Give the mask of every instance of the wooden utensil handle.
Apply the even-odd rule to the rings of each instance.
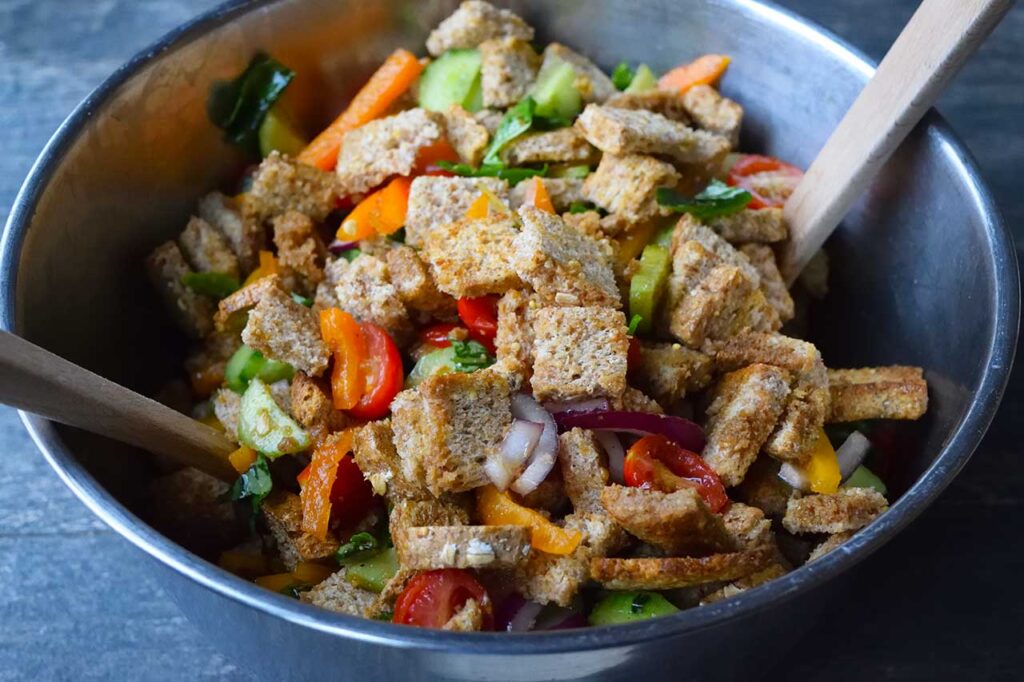
[[[782,254],[782,271],[790,284],[843,218],[854,200],[862,194],[871,179],[934,102],[946,84],[987,36],[1012,5],[1012,0],[925,0],[898,37],[871,79],[833,133],[786,204],[784,212],[792,234]]]
[[[0,402],[67,424],[168,456],[183,464],[195,467],[226,481],[238,478],[226,457],[235,446],[220,432],[172,409],[93,373],[8,332],[0,332]]]

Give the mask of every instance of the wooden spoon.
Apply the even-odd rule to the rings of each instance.
[[[237,447],[218,431],[151,399],[121,386],[45,350],[9,332],[0,331],[0,402],[66,424],[165,455],[184,465],[194,467],[226,481],[233,481],[238,475],[226,457]]]
[[[1013,0],[925,0],[902,31],[870,80],[830,137],[785,205],[784,213],[792,233],[782,252],[781,269],[790,285],[837,226],[880,168],[935,101],[948,82],[994,28],[1013,4]]]

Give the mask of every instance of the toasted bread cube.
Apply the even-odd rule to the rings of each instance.
[[[591,163],[601,155],[575,128],[566,127],[544,132],[535,132],[520,137],[511,142],[501,153],[502,159],[511,166],[541,163],[559,163],[582,164]]]
[[[391,404],[395,445],[403,462],[403,470],[415,480],[422,480],[434,495],[470,490],[489,482],[482,466],[488,457],[496,455],[511,423],[511,388],[507,379],[496,372],[482,370],[470,374],[458,373],[436,375],[427,379],[416,388],[399,393]]]
[[[556,474],[549,476],[540,482],[536,488],[525,496],[520,496],[520,502],[524,506],[539,510],[555,516],[560,515],[567,506],[568,498],[565,491],[565,487],[561,477]]]
[[[430,34],[426,42],[428,52],[435,57],[448,50],[463,48],[475,48],[485,41],[502,37],[515,38],[527,42],[533,39],[534,30],[516,14],[508,10],[496,8],[489,3],[479,0],[465,0],[456,11],[440,23]]]
[[[574,554],[567,556],[553,555],[533,551],[526,564],[513,574],[513,580],[517,591],[526,599],[543,604],[555,604],[565,607],[569,606],[589,577],[587,557]]]
[[[238,443],[238,427],[240,415],[241,396],[230,389],[222,388],[215,391],[211,398],[214,414],[224,428],[225,435],[233,441]]]
[[[584,201],[583,188],[583,181],[579,179],[567,178],[543,178],[539,180],[543,185],[556,212],[567,211],[573,202]],[[513,207],[517,209],[526,203],[526,197],[531,181],[518,183],[511,191],[510,202]]]
[[[669,331],[684,343],[695,348],[707,347],[742,332],[749,330],[774,330],[780,326],[778,315],[768,303],[760,289],[736,267],[729,265],[714,266],[693,292],[669,309]]]
[[[245,525],[236,515],[233,505],[223,499],[230,488],[227,483],[192,467],[187,467],[156,479],[152,483],[149,490],[153,525],[169,537],[194,551],[204,554],[215,553],[242,540],[245,534]]]
[[[275,541],[282,560],[290,571],[302,561],[312,561],[332,557],[339,547],[339,542],[330,532],[325,540],[321,540],[301,530],[302,512],[302,504],[298,495],[285,491],[275,491],[264,500],[261,508],[267,527]]]
[[[390,280],[396,291],[398,296],[408,309],[438,318],[446,318],[455,316],[455,300],[439,290],[426,262],[422,259],[420,253],[407,246],[399,245],[385,252],[383,256],[387,266]]]
[[[745,255],[758,272],[760,276],[760,288],[767,301],[776,311],[781,322],[784,323],[793,318],[795,309],[794,302],[789,293],[788,288],[778,268],[774,253],[771,248],[762,244],[745,244],[740,248],[740,252]]]
[[[192,217],[179,238],[181,248],[188,261],[197,272],[216,272],[238,277],[239,273],[238,258],[230,248],[226,239],[206,221],[200,218]]]
[[[456,525],[452,526],[417,526],[400,529],[393,537],[399,561],[404,568],[427,570],[446,568],[511,568],[525,563],[530,553],[530,532],[526,527],[513,525],[485,526]]]
[[[539,309],[536,301],[529,293],[519,290],[513,290],[506,293],[498,302],[498,321],[495,344],[497,361],[512,367],[524,378],[528,378],[532,372],[533,358],[533,319],[535,311]]]
[[[675,343],[641,342],[639,346],[638,363],[631,374],[638,386],[663,404],[670,405],[682,399],[689,393],[701,390],[710,384],[712,378],[713,362],[710,356]]]
[[[274,244],[277,248],[277,258],[280,265],[293,271],[298,276],[304,291],[313,292],[319,282],[324,279],[323,263],[325,258],[325,250],[316,232],[316,227],[310,217],[295,211],[290,211],[272,218]]]
[[[721,581],[730,581],[745,577],[768,566],[774,559],[774,550],[769,547],[701,557],[639,558],[593,558],[590,562],[591,576],[604,587],[613,590],[659,590],[683,588]]]
[[[191,271],[176,242],[166,242],[153,251],[146,260],[146,268],[150,279],[163,300],[166,307],[180,328],[193,338],[203,338],[214,330],[213,320],[215,305],[212,299],[198,294],[182,283],[182,277]]]
[[[317,380],[300,371],[296,373],[291,382],[289,391],[291,415],[307,430],[324,436],[330,433],[345,428],[349,421],[345,414],[334,408],[329,391]]]
[[[389,528],[393,534],[402,532],[406,529],[414,527],[435,526],[452,526],[469,525],[470,517],[466,506],[458,496],[447,496],[440,498],[428,496],[421,499],[398,498],[394,500],[389,520]]]
[[[377,595],[371,591],[354,586],[349,580],[346,569],[342,568],[308,591],[300,592],[299,597],[301,601],[332,611],[357,616],[365,616],[367,611],[377,599]]]
[[[845,422],[869,419],[918,419],[926,412],[928,403],[927,386],[921,367],[889,366],[871,368],[828,370],[828,383],[831,396],[831,408],[828,418],[829,422]]]
[[[757,209],[745,209],[733,214],[710,219],[707,223],[715,232],[730,243],[771,243],[785,240],[788,236],[788,228],[784,220],[781,208],[772,207]]]
[[[566,494],[572,503],[575,512],[605,513],[601,502],[601,495],[608,483],[609,473],[604,462],[605,456],[599,448],[592,432],[584,429],[576,428],[560,435],[558,457]]]
[[[353,431],[353,456],[365,479],[369,481],[377,495],[388,495],[393,503],[397,498],[424,499],[433,499],[423,484],[418,480],[407,475],[394,444],[394,437],[390,420],[384,419],[365,424]],[[430,523],[418,523],[414,525],[433,525]]]
[[[767,515],[773,517],[780,517],[784,515],[789,498],[793,492],[793,488],[779,477],[780,463],[770,457],[763,455],[758,457],[754,463],[748,470],[741,484],[729,492],[732,497],[756,508],[760,509]]]
[[[737,595],[747,590],[759,586],[784,575],[789,571],[781,563],[772,563],[765,568],[728,584],[704,596],[700,601],[700,605],[714,603]]]
[[[328,257],[324,269],[324,278],[317,286],[314,299],[313,310],[317,312],[333,307],[339,307],[336,295],[336,287],[339,280],[349,265],[349,261],[342,257],[336,258]]]
[[[504,116],[504,112],[500,110],[490,109],[485,109],[475,112],[474,118],[493,136],[498,128]]]
[[[776,428],[764,446],[764,451],[771,456],[783,461],[804,462],[809,457],[818,439],[825,421],[826,413],[820,403],[800,395],[801,388],[797,385],[793,391]],[[827,396],[828,392],[820,388],[817,393]]]
[[[734,101],[721,95],[716,89],[708,85],[701,84],[689,88],[682,96],[683,105],[698,127],[726,138],[734,149],[738,145],[743,113],[742,107]]]
[[[719,162],[731,148],[726,138],[701,130],[696,130],[658,114],[644,109],[625,109],[589,104],[575,121],[574,128],[581,133],[586,140],[606,154],[621,156],[632,154],[659,154],[669,156],[679,164],[711,164]]]
[[[618,92],[615,86],[603,70],[587,58],[564,45],[553,41],[547,45],[543,53],[543,61],[540,69],[541,73],[555,66],[559,61],[567,63],[573,68],[576,76],[574,84],[585,102],[603,102]]]
[[[715,396],[707,411],[707,442],[702,457],[715,471],[727,487],[738,485],[757,456],[760,449],[772,432],[790,393],[788,372],[769,365],[755,364],[724,376],[715,390]]]
[[[628,385],[619,403],[614,406],[625,411],[652,413],[655,414],[663,414],[664,410],[660,404],[655,400],[641,391]]]
[[[260,278],[236,291],[227,297],[219,301],[214,321],[219,333],[235,333],[236,323],[245,319],[235,315],[257,305],[262,298],[274,295],[274,290],[283,291],[280,275],[276,274]]]
[[[727,510],[723,512],[721,516],[725,529],[737,547],[748,549],[769,545],[774,547],[774,536],[771,521],[765,517],[765,513],[761,509],[738,502],[731,502]]]
[[[884,496],[871,488],[841,488],[837,493],[829,495],[817,494],[803,496],[795,495],[790,498],[782,523],[786,530],[794,534],[807,533],[839,533],[845,531],[857,530],[867,525],[889,508]]]
[[[775,333],[747,332],[726,340],[716,347],[715,361],[719,371],[731,371],[755,363],[769,364],[788,370],[793,374],[797,384],[815,388],[828,386],[828,377],[820,353],[812,343]]]
[[[652,545],[659,547],[671,555],[704,555],[722,551],[732,551],[738,547],[726,530],[722,517],[711,512],[695,488],[684,488],[671,493],[617,485],[605,487],[600,496],[601,503],[613,520],[631,534]]]
[[[812,550],[807,560],[808,563],[821,558],[830,552],[838,548],[847,541],[852,538],[856,531],[843,531],[831,535]]]
[[[343,195],[360,194],[380,185],[391,176],[399,175],[408,176],[412,174],[421,150],[435,143],[445,135],[444,117],[437,113],[415,108],[387,117],[371,121],[350,131],[344,136],[338,157],[336,172]]]
[[[564,401],[599,397],[620,398],[626,387],[627,355],[629,343],[624,313],[611,308],[553,307],[537,310],[534,322],[534,350],[532,386],[535,397],[541,401],[553,400]]]
[[[640,93],[628,93],[624,92],[614,95],[605,102],[606,107],[630,110],[646,110],[660,115],[670,120],[689,126],[692,121],[684,106],[682,97],[676,92],[667,90],[655,89]]]
[[[442,626],[442,630],[457,632],[477,632],[483,629],[485,622],[485,613],[479,602],[475,599],[468,599],[458,611]]]
[[[242,213],[236,201],[216,191],[202,198],[198,205],[198,215],[220,232],[227,240],[237,258],[241,274],[247,274],[258,265],[258,251],[262,248],[265,237],[263,227],[257,222],[243,219]]]
[[[547,305],[594,306],[620,306],[620,298],[613,271],[599,245],[593,240],[566,225],[559,217],[529,206],[522,206],[518,211],[524,225],[514,241],[513,265],[520,278],[531,285],[542,302]]]
[[[656,201],[656,188],[675,186],[681,177],[672,165],[649,156],[633,154],[624,156],[604,154],[595,172],[589,174],[584,183],[583,190],[588,200],[631,223],[637,223],[663,213]]]
[[[484,41],[479,46],[481,57],[481,80],[482,98],[484,107],[504,108],[512,106],[526,97],[539,69],[540,59],[528,41],[516,38],[504,37]]]
[[[251,188],[243,197],[243,219],[261,223],[276,216],[293,210],[306,215],[316,222],[322,221],[336,207],[339,196],[345,192],[341,189],[335,176],[311,166],[296,161],[275,151],[263,160],[253,176]]]
[[[672,249],[674,253],[682,245],[695,242],[700,244],[708,252],[713,255],[716,262],[734,266],[740,269],[744,275],[756,286],[760,286],[760,274],[748,258],[713,230],[697,221],[693,216],[686,214],[677,222],[672,235]]]
[[[436,227],[463,219],[468,209],[481,196],[481,188],[485,188],[496,195],[499,199],[507,200],[509,193],[508,182],[497,178],[480,178],[421,176],[414,179],[410,187],[410,193],[406,218],[406,241],[410,246],[421,248],[427,244],[427,236]]]
[[[576,551],[577,556],[603,556],[620,551],[629,543],[629,537],[625,530],[614,521],[603,508],[598,512],[583,512],[575,511],[567,515],[564,520],[564,527],[570,531],[579,531],[582,536],[580,547]]]
[[[514,243],[518,234],[514,220],[509,215],[493,214],[481,219],[464,219],[437,227],[432,232],[422,253],[429,264],[439,290],[454,297],[477,297],[489,294],[502,294],[512,289],[520,288],[524,285],[513,265]]]
[[[475,167],[479,165],[490,140],[490,132],[470,113],[457,104],[452,104],[448,111],[443,113],[447,138],[454,149],[459,156],[461,161]]]
[[[338,277],[335,290],[338,306],[361,322],[369,322],[379,326],[389,333],[400,346],[404,345],[412,333],[412,325],[407,310],[390,278],[387,266],[383,260],[374,256],[361,254],[348,264]]]
[[[269,287],[250,313],[241,337],[245,344],[261,352],[266,357],[288,363],[310,376],[319,376],[327,367],[329,353],[321,337],[317,317],[312,310],[295,301],[279,287]]]

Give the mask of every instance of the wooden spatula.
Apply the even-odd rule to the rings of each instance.
[[[819,153],[786,204],[784,214],[792,232],[782,254],[781,269],[788,282],[792,283],[811,257],[823,244],[884,163],[935,101],[947,83],[984,40],[1013,4],[1013,0],[924,0],[898,37],[870,80]]]

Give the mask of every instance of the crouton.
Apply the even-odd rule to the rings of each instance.
[[[263,517],[268,529],[275,541],[282,560],[290,571],[300,562],[316,560],[332,557],[339,547],[339,542],[330,532],[324,541],[301,530],[302,512],[302,504],[298,495],[285,491],[275,491],[263,501],[262,507]]]
[[[249,315],[247,323],[242,333],[242,339],[244,343],[269,358],[287,363],[311,376],[319,376],[327,366],[329,355],[327,348],[321,339],[318,320],[312,310],[295,301],[279,287],[269,287]]]
[[[238,430],[241,401],[241,396],[230,389],[222,388],[213,393],[211,400],[215,416],[224,428],[225,435],[233,441],[238,442]]]
[[[828,384],[831,397],[831,407],[828,417],[829,422],[846,422],[870,419],[918,419],[926,412],[928,403],[927,386],[921,367],[889,366],[871,368],[828,370]]]
[[[306,215],[316,222],[322,222],[336,207],[339,196],[344,193],[334,175],[296,161],[275,151],[265,158],[255,172],[250,190],[243,196],[243,219],[261,223],[276,216],[293,210]]]
[[[231,503],[223,500],[230,486],[210,475],[189,466],[154,480],[150,487],[150,497],[152,520],[155,527],[172,539],[201,554],[208,556],[240,541],[245,536],[245,524],[239,520]]]
[[[614,521],[603,508],[598,512],[583,512],[575,511],[564,518],[563,525],[567,530],[580,532],[582,536],[581,543],[576,552],[576,556],[604,556],[621,550],[629,541],[629,537],[625,530]]]
[[[575,73],[575,79],[574,84],[585,102],[603,102],[618,92],[611,80],[602,69],[587,58],[564,45],[556,42],[548,43],[544,51],[540,74],[557,66],[559,62],[568,63],[573,69]]]
[[[857,530],[867,525],[888,508],[888,503],[883,495],[871,488],[841,488],[836,494],[793,495],[789,501],[782,522],[785,529],[794,534],[809,533],[839,533],[844,531]]]
[[[328,257],[324,269],[324,278],[317,286],[314,299],[313,310],[318,313],[322,310],[334,307],[339,307],[335,291],[338,281],[348,266],[349,261],[343,257],[336,258]]]
[[[632,369],[631,378],[641,388],[663,404],[670,405],[684,398],[688,393],[701,390],[711,383],[713,364],[711,357],[701,352],[686,348],[677,343],[641,342],[639,345],[638,362],[636,367]]]
[[[747,590],[759,586],[784,575],[788,572],[784,566],[778,563],[771,563],[768,567],[732,582],[702,597],[699,605],[705,605],[733,597]]]
[[[690,116],[684,107],[682,97],[676,92],[667,90],[655,89],[639,93],[628,93],[624,92],[614,95],[605,102],[606,107],[630,110],[644,110],[656,113],[670,120],[689,126],[691,122]]]
[[[225,237],[204,220],[193,216],[179,238],[179,244],[187,260],[196,271],[223,273],[236,278],[239,274],[238,258],[230,248]]]
[[[738,145],[743,113],[742,107],[734,101],[721,95],[716,89],[708,85],[701,84],[691,87],[682,94],[683,105],[695,124],[701,129],[720,135],[729,141],[730,146],[734,148]]]
[[[826,414],[819,404],[798,395],[799,387],[795,387],[774,431],[763,448],[766,453],[781,461],[804,462],[810,455],[820,436]],[[827,392],[822,392],[827,396]]]
[[[830,535],[827,539],[815,547],[811,552],[807,560],[808,563],[821,558],[830,552],[836,549],[853,537],[856,531],[844,531]]]
[[[513,573],[513,581],[517,591],[526,599],[543,604],[553,603],[565,607],[569,606],[589,577],[587,558],[574,555],[564,556],[547,554],[539,552],[532,552],[526,564]]]
[[[488,40],[478,45],[481,56],[481,85],[483,106],[498,108],[510,107],[526,97],[536,77],[541,60],[527,40],[506,37]]]
[[[747,549],[768,545],[774,546],[774,538],[771,521],[765,517],[765,513],[761,509],[738,502],[732,502],[721,516],[725,529],[736,547]]]
[[[619,401],[613,403],[613,407],[626,411],[651,413],[656,414],[664,414],[664,410],[660,404],[655,400],[641,391],[628,385]]]
[[[785,240],[788,236],[788,229],[784,220],[781,208],[772,207],[757,209],[745,209],[733,214],[712,218],[707,221],[708,226],[724,239],[734,244],[747,242],[762,243],[771,243]]]
[[[772,431],[785,406],[790,391],[788,372],[769,365],[755,364],[724,376],[716,388],[713,401],[707,409],[707,443],[702,454],[704,459],[720,477],[727,487],[738,485]]]
[[[705,165],[719,163],[731,146],[726,138],[701,130],[694,130],[683,124],[669,119],[659,114],[643,109],[630,110],[589,104],[575,121],[574,128],[591,144],[606,154],[621,156],[632,154],[656,154],[669,156],[675,161],[682,164],[700,164]]]
[[[239,289],[219,302],[217,311],[213,319],[218,330],[222,332],[233,330],[243,322],[245,318],[236,315],[257,305],[260,300],[268,295],[272,296],[274,290],[283,291],[280,276],[275,274],[260,278],[253,282]]]
[[[533,317],[539,307],[534,297],[525,291],[513,290],[506,293],[498,302],[498,321],[495,341],[497,362],[511,368],[523,378],[527,380],[532,372],[533,356]]]
[[[466,218],[437,227],[431,233],[422,254],[429,264],[439,290],[455,297],[477,297],[489,294],[502,294],[509,290],[522,287],[523,283],[513,266],[513,250],[518,231],[511,216],[494,214],[480,219]]]
[[[505,163],[512,166],[540,163],[557,163],[586,164],[594,161],[601,155],[575,128],[565,127],[549,131],[531,133],[515,139],[502,151],[501,156]]]
[[[380,185],[391,176],[399,175],[408,176],[412,174],[421,150],[435,143],[445,136],[444,117],[437,113],[415,108],[390,116],[374,120],[350,131],[344,136],[338,157],[336,172],[341,190],[344,195],[360,194]]]
[[[516,14],[508,10],[496,8],[489,3],[478,0],[465,0],[456,11],[440,23],[430,34],[426,42],[428,52],[435,57],[450,49],[467,48],[475,48],[485,41],[497,38],[515,38],[527,42],[533,39],[534,30]]]
[[[767,301],[776,311],[781,322],[784,323],[793,318],[795,310],[794,302],[789,293],[788,288],[777,266],[775,255],[771,248],[762,244],[751,244],[742,245],[740,252],[745,255],[758,272],[760,276],[760,288]]]
[[[529,206],[523,206],[518,210],[524,226],[514,241],[513,265],[520,278],[532,286],[542,303],[549,305],[596,306],[620,307],[620,300],[614,274],[601,249],[596,242],[566,225],[559,217]]]
[[[446,492],[462,492],[486,484],[489,480],[483,468],[484,461],[497,453],[511,423],[511,388],[507,379],[497,373],[484,370],[471,373],[456,373],[436,375],[425,380],[417,388],[400,392],[391,404],[395,445],[403,463],[403,470],[414,480],[422,480],[434,495],[440,495]]]
[[[542,480],[534,490],[518,499],[523,506],[544,511],[552,515],[557,515],[564,510],[568,502],[564,484],[560,471],[555,471]]]
[[[656,201],[656,188],[674,185],[680,180],[680,175],[671,165],[649,156],[637,155],[619,156],[605,153],[595,171],[588,175],[583,186],[583,192],[587,199],[610,213],[615,214],[632,223],[638,223],[664,212]]]
[[[440,498],[429,496],[422,499],[399,498],[394,500],[389,520],[389,528],[392,534],[400,533],[409,528],[431,526],[440,526],[449,527],[469,524],[470,518],[468,508],[458,496],[447,496]]]
[[[482,630],[484,626],[485,614],[484,610],[480,603],[475,599],[468,599],[455,615],[454,615],[442,626],[442,630],[457,632],[474,632]]]
[[[556,212],[560,213],[568,210],[574,202],[584,201],[583,188],[583,180],[571,178],[541,178],[540,181],[544,187]],[[531,182],[522,182],[511,189],[510,202],[513,208],[517,209],[527,203],[527,195]],[[587,235],[596,238],[603,237],[603,233],[598,235]]]
[[[828,377],[820,353],[812,343],[780,334],[772,333],[747,332],[726,340],[716,347],[714,355],[716,365],[720,371],[730,371],[755,363],[770,364],[787,370],[792,373],[797,383],[812,387],[821,387],[828,386]]]
[[[402,463],[395,448],[390,420],[384,419],[378,421],[370,422],[354,430],[353,435],[353,456],[365,479],[369,481],[377,495],[387,495],[394,501],[396,497],[419,499],[427,499],[431,495],[417,479],[409,478],[403,470]],[[417,525],[432,525],[426,523]]]
[[[752,264],[747,257],[708,227],[697,221],[693,216],[686,214],[679,219],[672,233],[672,252],[676,251],[684,244],[696,242],[714,256],[715,262],[735,266],[756,286],[760,286],[760,276],[758,271]]]
[[[793,488],[779,477],[780,463],[768,456],[764,455],[758,457],[748,470],[742,482],[729,493],[735,499],[762,510],[767,515],[773,517],[781,517],[785,512],[789,498],[793,492]]]
[[[738,547],[726,529],[721,516],[711,513],[695,488],[684,488],[671,493],[612,484],[602,490],[599,500],[612,519],[627,531],[645,542],[663,549],[670,555],[704,555],[722,551],[732,551]]]
[[[592,432],[577,427],[559,436],[559,444],[558,459],[566,493],[571,501],[575,512],[605,512],[601,502],[601,495],[608,483],[609,473],[604,462],[605,456],[599,448]]]
[[[173,242],[166,242],[153,251],[146,260],[147,274],[163,300],[166,307],[179,327],[190,336],[194,338],[203,338],[212,332],[214,328],[213,318],[215,305],[212,299],[198,294],[183,284],[182,277],[191,272],[177,244]]]
[[[563,401],[597,397],[620,398],[626,387],[627,355],[629,345],[624,314],[611,308],[553,307],[538,309],[534,320],[533,373],[531,384],[535,397],[540,401],[553,400]]]
[[[484,108],[474,113],[474,118],[487,130],[489,134],[493,136],[498,128],[504,116],[504,112],[499,110],[489,109]]]
[[[471,205],[481,194],[481,189],[485,188],[502,200],[507,200],[509,193],[508,182],[497,178],[480,178],[421,176],[414,179],[411,184],[405,228],[407,245],[419,248],[426,245],[428,234],[436,227],[462,219]]]
[[[320,382],[300,371],[294,375],[290,385],[290,413],[305,429],[320,436],[345,428],[349,422],[347,416],[334,408],[330,394]]]
[[[346,569],[342,568],[308,591],[300,592],[299,597],[302,602],[332,611],[357,616],[364,616],[377,599],[377,595],[371,591],[354,586],[349,580]]]
[[[227,362],[238,348],[240,344],[240,339],[237,333],[213,333],[205,338],[185,359],[184,366],[189,377],[190,385],[195,396],[206,397],[224,382],[224,374]]]
[[[388,332],[399,345],[405,345],[412,333],[412,325],[406,307],[402,302],[395,287],[391,282],[387,266],[383,260],[372,255],[361,254],[348,264],[337,277],[335,288],[335,294],[339,308],[349,313],[360,322],[368,322],[378,325]]]
[[[454,104],[443,114],[447,139],[463,162],[475,167],[479,165],[490,139],[490,132],[470,113],[457,104]]]
[[[457,525],[453,526],[423,526],[403,528],[392,537],[402,567],[423,570],[446,568],[511,568],[525,563],[530,551],[530,531],[527,527],[510,525],[484,526]]]
[[[280,266],[291,269],[298,277],[304,291],[313,292],[318,283],[324,279],[323,264],[325,256],[325,250],[317,235],[314,223],[308,216],[294,211],[289,211],[273,218],[273,237],[277,252],[277,259]]]
[[[731,553],[717,554],[705,557],[633,558],[593,558],[590,562],[591,576],[604,587],[613,590],[658,590],[684,588],[719,581],[730,581],[742,578],[764,568],[771,563],[774,557],[774,550],[768,547]]]
[[[237,258],[241,274],[247,274],[258,265],[258,251],[262,248],[265,237],[263,227],[259,222],[243,219],[242,212],[234,199],[217,192],[212,192],[201,199],[198,205],[198,215],[220,232],[227,240]]]
[[[439,290],[427,265],[416,250],[404,245],[398,245],[382,254],[388,269],[389,279],[394,287],[398,296],[408,309],[438,318],[455,317],[455,300]]]

